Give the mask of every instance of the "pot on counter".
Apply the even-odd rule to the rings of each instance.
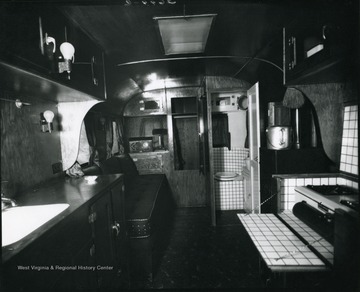
[[[271,126],[266,129],[267,141],[267,148],[269,149],[278,150],[287,149],[291,148],[293,139],[292,128],[289,126]]]

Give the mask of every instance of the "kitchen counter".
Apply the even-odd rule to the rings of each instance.
[[[121,180],[123,179],[123,174],[112,174],[110,175],[102,175],[98,176],[95,182],[91,183],[86,180],[86,176],[78,178],[68,178],[70,177],[57,178],[49,181],[15,198],[19,206],[25,206],[51,204],[67,203],[70,206],[64,211],[22,239],[12,244],[2,248],[2,262],[4,263],[17,254],[34,241],[54,227],[62,222],[66,218],[72,214],[79,208],[85,204],[89,204],[94,201],[105,192],[109,190]]]
[[[322,271],[326,271],[330,268],[302,241],[274,214],[237,214],[239,219],[243,225],[257,249],[261,257],[272,272],[299,272]]]

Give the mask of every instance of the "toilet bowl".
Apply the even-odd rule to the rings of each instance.
[[[240,175],[238,173],[232,172],[217,172],[214,176],[215,180],[222,181],[231,181],[236,180],[240,178]]]

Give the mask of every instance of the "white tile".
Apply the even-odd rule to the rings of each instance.
[[[284,260],[283,258],[284,263],[287,265],[298,265],[297,261],[294,259],[285,258]]]
[[[336,183],[336,177],[331,177],[333,178],[329,178],[329,185],[335,185]]]
[[[321,185],[328,185],[329,183],[329,178],[320,178],[320,181]]]
[[[305,178],[305,185],[312,185],[313,183],[312,184],[313,180],[312,178]]]
[[[313,181],[313,185],[320,185],[320,178],[314,178]]]
[[[301,265],[310,265],[311,264],[309,260],[305,259],[297,259],[297,262]]]
[[[310,261],[312,265],[324,265],[324,263],[319,259],[309,259],[309,261]]]
[[[303,178],[297,178],[296,181],[296,186],[304,186],[305,184],[305,179]]]
[[[295,187],[296,185],[296,179],[289,179],[289,186],[291,187]]]

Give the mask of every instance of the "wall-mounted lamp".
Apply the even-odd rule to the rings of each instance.
[[[27,106],[31,105],[30,103],[21,101],[20,99],[14,99],[16,100],[4,98],[0,98],[0,100],[6,101],[9,102],[14,102],[16,107],[19,109],[23,107],[23,106]]]
[[[64,59],[64,61],[58,63],[59,73],[62,73],[66,71],[68,74],[68,79],[70,79],[71,65],[74,61],[74,56],[75,50],[74,46],[70,43],[69,42],[65,42],[60,45],[60,52],[61,52]]]
[[[47,132],[51,133],[53,126],[52,121],[53,123],[54,114],[52,111],[48,110],[43,113],[40,114],[40,118],[41,130],[43,132]]]
[[[67,32],[65,26],[65,42],[62,43],[59,48],[62,55],[58,57],[64,61],[58,61],[58,68],[56,69],[60,73],[67,72],[67,78],[70,79],[71,63],[74,63],[74,58],[75,48],[71,43],[67,41]],[[56,51],[56,41],[54,37],[50,36],[46,33],[44,35],[42,25],[42,20],[39,16],[39,22],[40,44],[40,49],[42,54],[47,57],[48,61],[53,61]],[[55,70],[53,67],[52,70]]]

